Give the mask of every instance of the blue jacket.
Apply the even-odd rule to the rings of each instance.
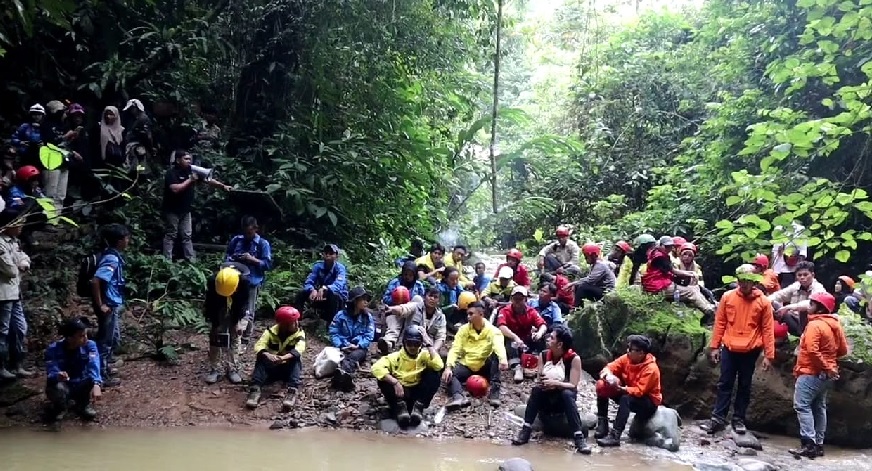
[[[228,244],[226,252],[226,262],[235,262],[234,255],[248,253],[258,259],[260,263],[254,266],[246,264],[250,271],[249,277],[249,281],[252,286],[261,286],[265,280],[265,272],[272,269],[272,260],[271,247],[269,242],[258,234],[250,241],[246,241],[244,235],[238,235],[232,238]]]
[[[5,192],[4,196],[6,207],[10,209],[19,209],[23,207],[25,203],[24,202],[28,195],[17,185],[13,185]],[[21,200],[20,203],[14,201],[16,198]]]
[[[393,305],[391,294],[396,287],[403,285],[399,276],[390,281],[384,293],[382,300],[385,305]],[[423,298],[425,295],[425,290],[423,285],[420,281],[416,279],[410,291],[410,299],[417,295],[421,296]]]
[[[74,384],[90,379],[96,384],[103,384],[100,372],[100,357],[95,341],[89,340],[75,352],[70,355],[65,348],[65,340],[60,340],[52,343],[46,350],[44,356],[46,367],[48,381],[56,381],[59,373],[63,371],[69,375],[69,383]]]
[[[41,142],[43,141],[41,134],[40,126],[36,126],[32,123],[24,123],[12,134],[11,141],[12,145],[16,147],[17,151],[22,155],[26,153],[28,148],[26,144],[29,143],[33,144]]]
[[[441,282],[436,285],[440,291],[442,295],[441,304],[443,306],[456,305],[457,303],[458,296],[463,292],[463,288],[459,284],[453,288],[451,288],[446,284]]]
[[[473,277],[473,282],[477,291],[484,291],[490,283],[491,279],[488,275],[483,274],[481,275],[477,275]]]
[[[375,327],[374,320],[369,311],[365,311],[355,319],[348,314],[346,310],[341,310],[334,317],[328,329],[328,334],[333,347],[342,348],[351,344],[355,344],[362,349],[367,349],[373,340],[375,333]]]
[[[539,300],[532,300],[528,302],[528,306],[533,307],[545,321],[548,328],[551,329],[554,325],[563,324],[562,312],[556,302],[552,301],[550,305],[540,306]]]
[[[327,271],[323,261],[319,261],[314,264],[310,273],[305,281],[304,288],[305,292],[310,292],[323,286],[325,286],[344,301],[346,301],[348,296],[347,273],[345,266],[338,262],[334,262],[331,270]]]
[[[103,301],[107,306],[114,307],[121,306],[124,302],[124,287],[126,283],[123,273],[123,268],[125,263],[120,253],[114,249],[108,249],[103,254],[100,259],[94,276],[104,282]]]

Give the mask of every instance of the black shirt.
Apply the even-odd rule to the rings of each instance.
[[[190,186],[182,192],[175,193],[170,189],[170,185],[179,184],[184,182],[190,178],[192,172],[190,166],[184,169],[174,164],[166,173],[164,187],[164,194],[162,208],[164,212],[180,215],[190,212],[194,198],[194,185]]]

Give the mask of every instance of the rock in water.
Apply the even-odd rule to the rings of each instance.
[[[767,462],[755,459],[746,458],[738,459],[738,465],[745,471],[776,471],[777,467]]]
[[[756,450],[762,450],[763,448],[760,442],[753,433],[738,434],[732,431],[730,438],[735,442],[738,447],[743,448],[750,448]]]
[[[630,437],[636,440],[643,441],[646,445],[661,448],[675,453],[679,450],[681,438],[681,420],[677,412],[673,409],[662,406],[659,406],[654,415],[647,423],[637,423],[634,417],[628,432]]]
[[[534,471],[531,463],[524,459],[520,458],[513,458],[506,461],[499,466],[499,471]]]
[[[730,463],[723,461],[717,462],[701,461],[693,464],[693,469],[696,471],[745,471],[740,466]]]

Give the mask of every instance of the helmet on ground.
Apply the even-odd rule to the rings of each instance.
[[[628,254],[632,252],[632,248],[628,242],[621,240],[617,242],[614,244],[624,252]]]
[[[237,289],[239,283],[240,273],[235,269],[231,267],[224,267],[217,273],[215,280],[215,291],[221,296],[228,297],[233,295]]]
[[[855,286],[855,282],[851,277],[843,275],[843,276],[838,277],[838,280],[842,283],[843,287],[847,287],[853,290]]]
[[[523,255],[521,251],[515,248],[513,248],[508,251],[506,255],[507,259],[509,257],[517,259],[519,262],[523,259]]]
[[[47,102],[46,107],[47,111],[52,114],[63,111],[67,108],[61,101],[55,100]]]
[[[583,255],[588,256],[599,256],[601,252],[601,249],[599,245],[594,243],[585,243],[582,247],[581,251]]]
[[[663,246],[664,247],[670,247],[675,245],[675,244],[672,237],[668,236],[662,236],[659,240],[659,245]]]
[[[680,245],[680,252],[684,252],[684,251],[688,250],[694,253],[695,254],[697,249],[695,245],[691,243],[686,242]]]
[[[686,239],[680,236],[674,236],[673,239],[673,243],[675,246],[679,246],[679,247],[688,242],[687,241]]]
[[[397,286],[392,290],[391,295],[391,300],[394,305],[404,304],[409,302],[411,297],[409,290],[404,286]]]
[[[29,109],[29,113],[32,114],[40,114],[44,115],[45,113],[45,108],[40,104],[39,103],[32,105]]]
[[[770,265],[769,259],[767,255],[761,254],[757,254],[754,259],[753,264],[756,265],[760,266],[764,269],[768,269]]]
[[[511,279],[514,277],[514,273],[511,267],[507,266],[504,266],[499,269],[498,274],[498,278],[503,279]]]
[[[67,113],[68,115],[81,114],[85,114],[85,110],[82,105],[81,105],[77,103],[72,103],[68,109]]]
[[[556,232],[556,236],[559,237],[567,237],[569,236],[571,231],[568,227],[564,225],[561,225],[557,227]]]
[[[275,315],[275,319],[276,323],[281,325],[285,324],[289,324],[299,320],[301,316],[299,311],[295,308],[290,306],[281,306],[276,310]]]
[[[521,366],[525,369],[534,369],[538,368],[539,360],[538,355],[533,354],[529,353],[524,353],[520,355],[520,360]]]
[[[602,379],[601,379],[596,382],[595,388],[597,397],[604,397],[609,398],[614,396],[618,394],[621,390],[616,386],[614,386]]]
[[[468,306],[473,302],[477,301],[477,297],[473,292],[469,291],[462,291],[458,297],[457,301],[458,309],[463,310],[467,309]]]
[[[636,238],[635,243],[638,247],[638,245],[648,244],[656,242],[656,240],[653,235],[645,233],[640,235]]]
[[[16,173],[16,179],[21,182],[26,182],[35,177],[39,176],[40,172],[35,166],[29,165],[21,166]]]
[[[825,292],[819,292],[811,295],[809,298],[810,301],[814,301],[822,305],[827,311],[827,313],[834,313],[836,301],[835,298],[832,294]]]
[[[782,339],[787,337],[789,332],[788,326],[786,324],[782,323],[776,321],[774,325],[774,337],[777,339]]]
[[[411,324],[405,331],[403,337],[403,342],[423,343],[423,337],[417,326]]]
[[[484,397],[487,393],[489,388],[489,384],[487,380],[483,377],[479,375],[471,375],[467,380],[465,384],[467,391],[474,397],[479,398]]]
[[[753,265],[749,264],[744,264],[739,266],[736,270],[736,277],[741,281],[746,281],[759,282],[762,280],[762,276],[757,273]]]

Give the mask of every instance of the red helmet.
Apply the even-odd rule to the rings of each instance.
[[[675,246],[680,247],[688,242],[687,241],[686,239],[680,236],[674,236],[673,238],[673,242]]]
[[[299,320],[301,316],[299,311],[295,308],[290,306],[281,306],[276,310],[275,315],[275,320],[277,324],[288,324]]]
[[[523,258],[523,255],[521,251],[515,248],[513,248],[508,251],[506,255],[507,259],[509,257],[517,259],[519,263]]]
[[[581,251],[584,256],[599,256],[601,252],[600,246],[594,243],[585,243],[582,247]]]
[[[557,227],[556,232],[556,236],[559,237],[567,237],[570,235],[570,231],[568,227],[562,225]]]
[[[488,393],[489,384],[487,380],[483,377],[479,375],[472,375],[466,380],[465,385],[467,390],[472,396],[478,398],[483,397]]]
[[[520,359],[522,367],[526,369],[534,369],[538,367],[539,358],[536,354],[524,353],[520,355]]]
[[[627,254],[628,254],[632,252],[632,248],[628,242],[621,240],[616,243],[615,246],[619,247],[619,248]]]
[[[826,308],[828,313],[834,313],[836,301],[834,296],[829,293],[825,292],[819,292],[813,294],[809,297],[810,301],[815,301],[819,303]]]
[[[680,247],[680,252],[684,252],[685,250],[689,250],[693,252],[695,254],[697,250],[696,246],[695,245],[691,243],[685,242]]]
[[[396,305],[408,303],[410,300],[410,293],[408,289],[404,286],[396,286],[391,293],[391,299],[393,304]]]
[[[764,269],[768,269],[770,265],[769,264],[769,259],[766,255],[762,254],[757,254],[753,260],[753,264],[756,265],[763,267]]]
[[[30,165],[26,165],[19,168],[16,174],[16,179],[21,182],[25,182],[35,177],[40,175],[40,171],[34,166]]]
[[[596,382],[595,389],[597,397],[602,397],[609,398],[615,396],[621,392],[619,388],[608,383],[602,379],[601,379]]]
[[[776,321],[774,327],[774,338],[779,339],[785,338],[788,336],[789,330],[787,325]]]

